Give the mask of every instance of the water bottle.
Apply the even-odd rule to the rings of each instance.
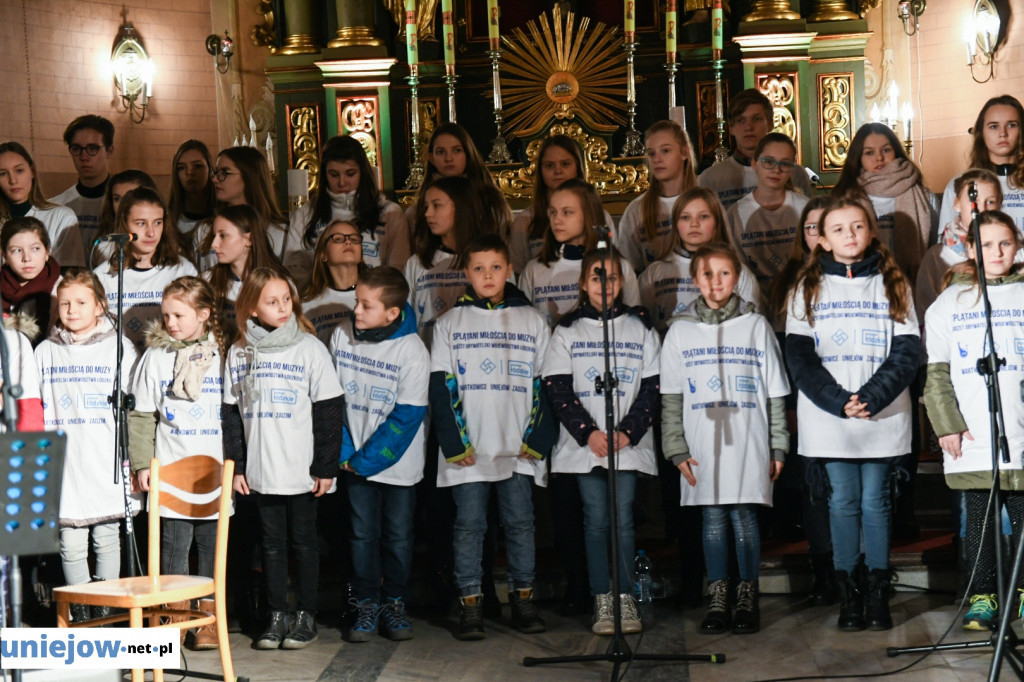
[[[635,594],[637,602],[641,606],[649,605],[652,600],[652,573],[651,562],[645,551],[641,549],[637,553],[634,563],[634,578]]]

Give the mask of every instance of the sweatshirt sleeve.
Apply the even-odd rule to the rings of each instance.
[[[533,378],[533,399],[530,418],[523,436],[523,453],[538,459],[543,459],[548,455],[557,442],[559,431],[559,425],[553,411],[547,395],[542,386],[541,377]]]
[[[642,379],[637,396],[626,415],[622,418],[617,426],[617,430],[626,433],[632,446],[636,446],[647,432],[659,415],[661,403],[660,398],[659,375],[653,375]]]
[[[240,410],[237,404],[222,403],[221,414],[222,440],[225,459],[229,459],[235,461],[235,475],[244,474],[247,456],[243,423]]]
[[[947,361],[928,364],[926,380],[923,392],[923,397],[928,417],[936,434],[941,437],[955,433],[961,433],[967,430],[967,425],[960,410],[951,379],[950,366]]]
[[[579,446],[586,445],[589,437],[598,427],[592,416],[582,405],[575,393],[573,386],[573,378],[571,374],[561,374],[544,377],[544,385],[550,404],[555,415]]]
[[[132,410],[129,415],[129,437],[131,445],[129,452],[132,472],[136,472],[150,468],[151,461],[155,456],[155,437],[159,418],[158,413],[144,411]]]
[[[457,379],[453,374],[442,371],[432,371],[430,377],[429,398],[431,409],[431,419],[438,442],[446,460],[452,464],[473,455],[474,449],[470,441],[464,415],[462,400],[459,393]]]
[[[921,351],[920,337],[916,335],[906,334],[893,337],[892,344],[888,355],[883,363],[867,382],[856,392],[861,402],[866,404],[869,412],[873,415],[877,415],[894,401],[910,384],[917,374],[920,365]]]
[[[339,395],[335,397],[323,399],[313,403],[312,410],[314,445],[314,456],[309,472],[312,477],[324,479],[336,478],[339,472],[338,463],[338,454],[341,448],[344,405],[344,397]]]
[[[784,457],[789,451],[790,442],[786,414],[785,397],[774,397],[768,399],[768,413],[770,440],[770,448],[772,452],[771,459],[775,461],[784,461]]]
[[[367,477],[380,473],[397,463],[408,449],[424,419],[427,410],[426,406],[396,404],[389,414],[360,449],[354,451],[347,462],[357,474]],[[351,438],[346,429],[346,437],[351,445]]]
[[[675,466],[691,458],[688,445],[685,438],[683,427],[683,408],[684,396],[680,394],[662,394],[661,399],[662,406],[661,413],[661,431],[663,456]]]
[[[833,415],[845,418],[844,407],[853,394],[840,385],[824,367],[820,358],[815,351],[814,341],[812,337],[801,334],[787,333],[785,340],[785,356],[787,367],[794,384],[819,408]]]

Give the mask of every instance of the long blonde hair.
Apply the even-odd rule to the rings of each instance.
[[[211,334],[217,343],[218,349],[223,357],[227,348],[227,341],[218,319],[216,298],[212,288],[205,280],[194,276],[184,276],[176,279],[167,285],[163,292],[163,299],[174,298],[187,305],[197,312],[206,309],[210,314],[205,323],[205,330]]]
[[[675,122],[670,120],[662,120],[656,122],[646,130],[644,135],[645,143],[653,135],[659,132],[671,132],[683,149],[685,157],[683,171],[683,180],[682,191],[697,185],[696,162],[693,147],[685,130]],[[656,226],[658,218],[659,200],[663,190],[661,182],[651,174],[650,179],[650,187],[643,197],[642,202],[642,223],[645,237],[647,241],[654,241],[656,237]]]

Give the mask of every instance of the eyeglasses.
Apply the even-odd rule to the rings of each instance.
[[[810,236],[818,236],[820,233],[819,225],[814,223],[808,223],[803,226],[804,233]]]
[[[210,170],[210,175],[211,179],[215,179],[219,182],[223,182],[228,175],[235,174],[239,174],[239,171],[235,170],[231,170],[226,168],[215,168]]]
[[[356,245],[361,244],[362,240],[361,236],[358,234],[335,234],[328,238],[329,242],[334,245],[351,244]]]
[[[778,160],[772,157],[760,157],[758,160],[763,168],[769,170],[776,168],[783,172],[791,172],[795,164],[793,162],[785,160]]]
[[[87,156],[94,157],[104,148],[100,145],[93,144],[84,146],[76,144],[73,144],[68,147],[70,154],[74,157],[81,155],[83,150]]]

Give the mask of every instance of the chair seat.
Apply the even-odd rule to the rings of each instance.
[[[156,584],[149,575],[60,587],[53,590],[55,601],[101,606],[112,606],[118,608],[150,607],[168,603],[200,598],[215,594],[214,579],[200,576],[178,575],[162,575]]]

